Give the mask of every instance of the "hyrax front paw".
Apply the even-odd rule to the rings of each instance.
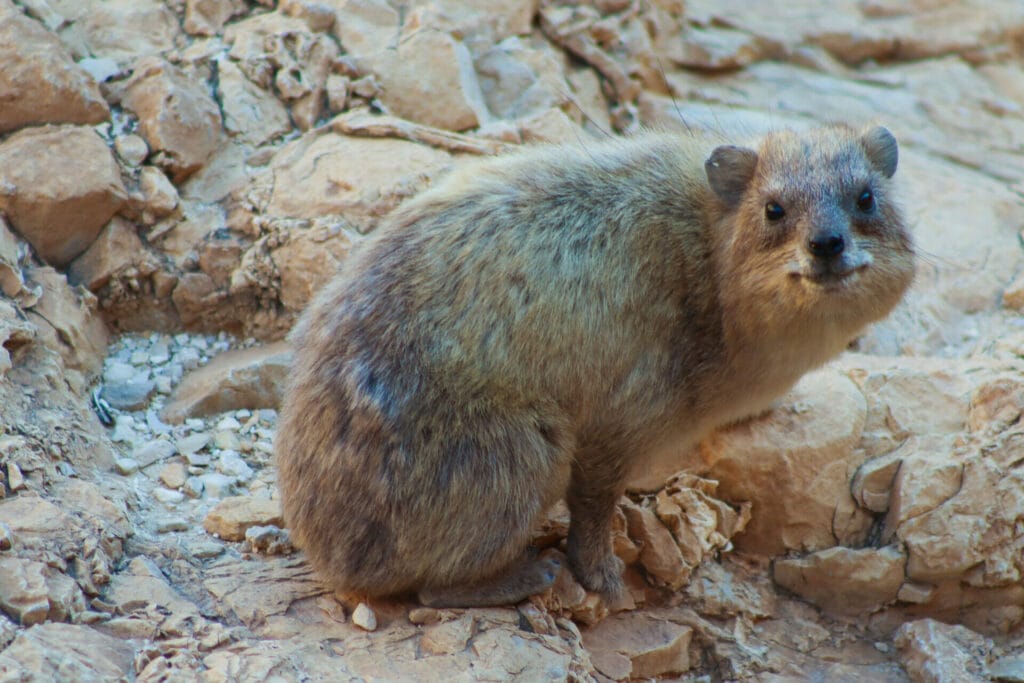
[[[625,591],[623,580],[624,563],[610,551],[594,557],[587,557],[588,553],[574,552],[570,548],[569,563],[578,581],[587,589],[601,594],[604,599],[611,603],[617,602],[623,595]]]

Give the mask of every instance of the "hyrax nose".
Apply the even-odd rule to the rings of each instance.
[[[836,256],[842,253],[845,247],[845,241],[843,236],[839,232],[830,232],[819,233],[811,237],[808,243],[809,250],[813,256],[820,258],[827,258]]]

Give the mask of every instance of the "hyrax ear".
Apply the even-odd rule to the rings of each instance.
[[[898,160],[898,145],[896,139],[888,129],[878,126],[866,131],[861,138],[861,142],[872,165],[887,177],[892,177],[896,171]]]
[[[736,146],[718,146],[711,154],[705,163],[705,170],[710,185],[715,194],[729,206],[735,206],[740,200],[753,175],[758,159],[757,153],[752,149]]]

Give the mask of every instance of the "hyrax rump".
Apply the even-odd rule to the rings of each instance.
[[[549,586],[558,562],[528,553],[532,526],[551,504],[564,497],[572,515],[566,551],[571,568],[584,587],[614,597],[622,590],[621,563],[612,552],[609,526],[615,505],[630,474],[645,466],[643,456],[669,441],[696,440],[716,427],[762,411],[806,372],[838,354],[865,325],[889,313],[914,277],[913,245],[891,193],[898,152],[895,138],[881,126],[861,132],[837,125],[804,133],[769,133],[755,149],[725,145],[698,134],[654,134],[596,145],[539,148],[467,167],[401,208],[355,254],[309,308],[293,334],[296,355],[276,439],[284,518],[320,576],[335,590],[374,596],[417,592],[424,604],[458,606],[512,603]]]

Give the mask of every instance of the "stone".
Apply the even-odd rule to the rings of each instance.
[[[836,547],[824,549],[798,559],[776,559],[773,568],[773,578],[777,584],[828,611],[845,614],[857,614],[878,610],[895,601],[903,582],[907,557],[896,545],[879,549],[872,548],[858,549]]]
[[[289,132],[292,127],[287,108],[271,93],[250,81],[236,64],[229,60],[222,60],[218,67],[218,91],[224,116],[224,127],[228,134],[242,141],[258,146],[269,142]]]
[[[373,73],[381,86],[380,98],[390,113],[424,124],[453,131],[461,131],[478,126],[489,118],[468,48],[463,43],[447,33],[428,30],[419,30],[402,39],[394,49],[384,49],[355,59],[360,71]]]
[[[168,440],[164,439],[154,439],[146,442],[133,449],[132,455],[132,459],[136,461],[140,467],[144,468],[161,461],[165,460],[175,454],[176,450],[175,445]]]
[[[204,448],[210,443],[211,438],[209,434],[204,432],[197,432],[184,437],[180,438],[175,441],[176,451],[187,457],[197,453]]]
[[[187,417],[204,416],[244,408],[254,409],[276,407],[282,394],[284,381],[290,364],[290,351],[285,343],[276,343],[265,346],[221,353],[205,366],[188,374],[177,388],[161,414],[162,419],[170,423],[180,423]]]
[[[121,64],[128,64],[142,56],[159,54],[174,50],[177,37],[181,34],[179,21],[172,10],[159,0],[49,0],[51,5],[58,6],[67,24],[61,32],[61,38],[76,57],[106,58]]]
[[[126,199],[126,194],[116,162],[103,140],[90,128],[71,126],[43,126],[18,131],[0,143],[0,207],[13,228],[30,243],[43,260],[57,267],[63,267],[88,248]],[[73,175],[63,171],[70,167],[77,169]]]
[[[430,625],[425,628],[420,642],[420,646],[424,652],[433,655],[442,655],[456,653],[464,650],[475,633],[476,622],[471,614],[464,614],[456,619]]]
[[[282,527],[284,523],[281,514],[279,501],[275,500],[267,500],[244,496],[236,496],[223,499],[207,513],[203,523],[204,529],[209,533],[230,541],[241,541],[245,539],[245,532],[249,527],[271,525]]]
[[[630,503],[620,505],[627,520],[629,537],[640,547],[639,561],[649,576],[672,590],[680,589],[688,580],[692,569],[685,563],[681,553],[670,531],[662,524],[652,510]]]
[[[138,135],[132,134],[118,136],[114,141],[114,148],[119,158],[124,161],[127,165],[134,167],[138,167],[142,165],[149,153],[149,148],[144,139]]]
[[[288,531],[277,526],[267,525],[249,527],[245,532],[245,540],[251,549],[266,555],[289,554],[294,551]]]
[[[366,631],[375,631],[378,625],[375,612],[368,606],[364,603],[360,602],[353,611],[351,619],[353,624]]]
[[[6,133],[24,127],[50,123],[97,124],[109,119],[110,111],[96,83],[87,72],[74,62],[58,38],[34,21],[17,12],[8,12],[0,16],[0,89],[4,104],[0,112],[0,133]]]
[[[610,617],[593,627],[582,630],[583,643],[587,650],[614,653],[620,656],[599,658],[595,664],[608,677],[617,676],[619,681],[623,678],[654,678],[675,674],[684,673],[690,669],[689,649],[693,628],[635,612],[624,612]],[[607,667],[607,672],[600,667]]]
[[[707,464],[706,477],[719,481],[718,496],[733,503],[751,502],[753,519],[733,540],[737,548],[753,553],[775,555],[790,550],[818,550],[834,545],[833,522],[840,499],[850,497],[849,482],[851,473],[864,457],[855,450],[864,428],[867,408],[864,396],[854,383],[834,369],[825,368],[805,375],[791,392],[777,401],[778,407],[763,415],[714,433],[700,445],[701,456]]]
[[[882,532],[882,542],[889,542],[904,523],[940,506],[957,494],[962,488],[963,464],[954,460],[952,446],[947,438],[911,438],[896,452],[902,457],[899,469],[893,480],[888,512]]]
[[[161,470],[159,474],[160,481],[169,489],[179,489],[183,487],[188,477],[188,473],[183,462],[169,462]]]
[[[41,623],[46,620],[50,610],[47,587],[44,573],[45,565],[39,562],[13,557],[0,557],[0,609],[25,626]]]
[[[317,291],[333,277],[352,245],[352,240],[347,233],[337,226],[320,226],[302,230],[292,230],[282,244],[272,251],[271,257],[280,275],[280,300],[288,309],[298,312],[303,310]]]
[[[945,624],[929,619],[922,619],[903,624],[896,632],[894,642],[900,652],[902,665],[913,682],[949,681],[978,682],[986,681],[986,654],[992,650],[991,642],[962,626]]]
[[[67,273],[69,282],[73,285],[82,285],[94,292],[106,285],[115,277],[138,264],[141,256],[146,252],[133,224],[116,215],[102,230],[90,246],[71,263]]]
[[[109,333],[102,319],[96,313],[97,302],[94,296],[82,288],[69,286],[66,276],[49,267],[41,267],[28,270],[28,279],[42,287],[42,294],[31,310],[30,317],[36,324],[38,334],[44,343],[60,355],[67,369],[80,372],[89,380],[99,373],[109,337]]]
[[[1024,680],[1024,656],[1016,655],[1012,655],[998,659],[988,667],[987,674],[997,681],[1019,683]]]
[[[227,21],[235,15],[240,14],[245,11],[245,4],[240,0],[186,0],[185,7],[185,16],[183,26],[186,32],[191,35],[206,36],[211,36],[219,34]]]
[[[47,623],[22,631],[7,648],[0,652],[0,671],[11,680],[64,680],[87,681],[117,680],[130,677],[133,673],[134,648],[131,643],[102,633],[88,626],[57,623]]]
[[[151,380],[132,380],[128,382],[115,384],[106,384],[103,388],[101,395],[111,406],[120,410],[140,410],[146,406],[155,389],[155,383]]]
[[[118,473],[125,476],[133,474],[139,470],[140,466],[138,462],[131,458],[123,457],[115,458],[115,468]]]
[[[275,156],[267,172],[270,191],[265,212],[273,216],[314,219],[324,216],[339,215],[361,232],[371,230],[381,218],[403,201],[425,188],[444,171],[452,159],[446,152],[403,140],[355,138],[329,133],[316,135],[308,134],[282,147]]]
[[[178,68],[158,58],[146,58],[135,65],[133,75],[124,88],[123,105],[139,118],[139,132],[154,152],[156,164],[167,170],[175,181],[180,182],[203,166],[221,142],[222,121],[220,111],[206,87],[190,79]]]

